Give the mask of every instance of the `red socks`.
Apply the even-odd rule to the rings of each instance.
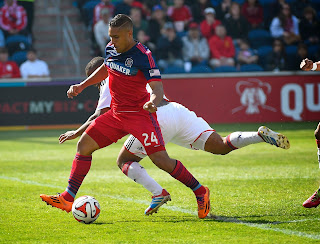
[[[195,195],[200,195],[205,194],[206,190],[205,189],[193,176],[184,166],[181,162],[177,160],[177,163],[175,168],[170,174],[171,176],[179,181],[185,185],[193,190]]]
[[[82,183],[90,168],[91,164],[92,156],[84,156],[77,153],[73,161],[72,167],[70,175],[68,182],[68,186],[65,191],[61,194],[64,198],[64,199],[68,201],[73,202],[78,190]]]

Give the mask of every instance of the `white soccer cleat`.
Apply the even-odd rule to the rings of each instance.
[[[284,135],[277,132],[275,132],[265,126],[261,126],[258,130],[258,134],[265,142],[280,148],[284,149],[288,149],[290,148],[290,144],[288,138]]]

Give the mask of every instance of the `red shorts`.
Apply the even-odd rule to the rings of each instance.
[[[157,120],[156,113],[149,113],[148,111],[142,110],[139,112],[125,112],[117,113],[110,109],[109,111],[101,115],[91,123],[91,125],[87,128],[85,132],[94,140],[95,140],[100,147],[101,148],[105,147],[117,141],[126,135],[131,134],[139,140],[143,144],[148,155],[150,155],[156,152],[165,150],[164,142],[162,136],[160,127]]]

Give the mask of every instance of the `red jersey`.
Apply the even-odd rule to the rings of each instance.
[[[111,108],[116,112],[137,112],[142,110],[144,105],[150,98],[150,96],[146,89],[146,84],[152,81],[161,81],[161,77],[160,72],[153,58],[150,50],[139,42],[136,45],[126,52],[119,54],[116,51],[113,45],[108,44],[106,48],[106,53],[105,66],[107,67],[109,75],[109,86],[112,99],[111,102]]]
[[[235,56],[235,48],[233,44],[232,38],[229,36],[227,36],[223,39],[215,35],[209,40],[209,47],[211,52],[211,56],[212,58],[216,58],[218,59],[222,57],[229,57],[231,58]]]
[[[189,8],[185,5],[180,8],[172,8],[172,14],[170,10],[168,14],[173,21],[191,21],[192,19],[192,14]]]
[[[200,25],[200,29],[203,36],[208,40],[214,35],[215,35],[215,30],[216,26],[220,25],[221,23],[221,21],[219,20],[215,20],[210,26],[206,20],[203,20]]]
[[[26,27],[27,23],[27,17],[25,9],[21,6],[17,5],[16,1],[14,1],[13,5],[9,6],[6,4],[1,8],[0,13],[0,26],[3,30],[8,31],[14,29],[18,30],[22,30]]]
[[[93,25],[95,25],[101,18],[100,14],[102,9],[106,8],[107,10],[108,8],[109,12],[110,17],[113,16],[114,10],[115,9],[114,5],[110,4],[106,5],[104,3],[100,3],[96,5],[94,9]]]
[[[8,61],[4,63],[0,62],[0,78],[19,78],[21,77],[19,68],[17,64],[15,62],[11,61]]]

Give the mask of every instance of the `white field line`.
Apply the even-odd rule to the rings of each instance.
[[[217,216],[212,216],[212,218],[222,222],[228,222],[233,223],[240,224],[264,230],[268,230],[282,233],[287,235],[291,235],[301,237],[303,237],[315,240],[320,240],[320,235],[313,234],[309,234],[304,232],[296,231],[287,229],[275,228],[272,225],[274,224],[265,224],[253,223],[245,221],[240,220],[236,218],[232,218]],[[8,177],[0,174],[0,179],[8,180],[18,182],[25,184],[40,186],[53,188],[60,189],[65,188],[60,186],[49,184],[45,184],[33,181],[27,180],[23,180],[18,178],[12,177]],[[132,198],[126,197],[122,197],[105,194],[99,194],[101,195],[118,200],[132,202],[140,204],[148,205],[151,203],[144,200],[137,200]],[[194,211],[174,206],[165,205],[160,208],[165,208],[174,211],[188,214],[196,216],[198,214]],[[318,217],[317,219],[303,219],[281,222],[278,223],[293,223],[297,222],[316,221],[320,220]]]

